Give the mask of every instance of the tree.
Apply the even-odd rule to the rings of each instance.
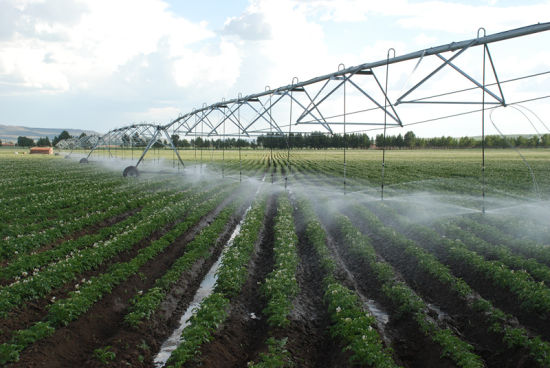
[[[405,147],[412,148],[416,145],[416,137],[414,133],[415,132],[409,131],[406,133],[405,134],[404,139],[404,143]]]
[[[51,147],[51,143],[48,137],[47,136],[45,137],[39,138],[36,144],[39,147]]]
[[[384,135],[382,134],[378,134],[377,136],[376,134],[375,143],[376,147],[381,148],[379,147],[383,147],[385,143],[384,140]]]
[[[178,147],[180,143],[180,139],[179,135],[175,134],[174,133],[171,137],[172,143],[173,141],[174,146]]]
[[[17,141],[17,145],[19,146],[26,147],[31,147],[35,145],[34,140],[30,138],[22,136],[19,136]]]
[[[52,141],[52,146],[55,146],[59,141],[71,138],[73,137],[65,130],[63,130],[60,134],[59,136],[55,136]]]

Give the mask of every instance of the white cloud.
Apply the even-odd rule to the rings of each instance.
[[[145,55],[155,52],[161,42],[168,42],[171,55],[181,55],[193,43],[213,37],[214,33],[206,29],[204,24],[196,24],[179,17],[168,11],[165,3],[158,0],[133,1],[123,0],[113,2],[104,0],[88,0],[77,6],[65,4],[65,0],[57,0],[52,2],[30,1],[24,2],[18,11],[20,16],[16,23],[15,31],[10,38],[0,43],[0,79],[8,75],[17,75],[23,86],[61,92],[76,88],[82,84],[90,85],[92,80],[110,76],[120,67],[139,55]]]

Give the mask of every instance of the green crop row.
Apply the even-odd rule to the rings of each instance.
[[[393,268],[386,263],[377,260],[375,251],[367,237],[357,231],[346,216],[338,215],[336,222],[344,240],[349,247],[353,256],[360,257],[367,263],[378,280],[382,285],[382,291],[395,307],[398,313],[402,315],[410,315],[417,323],[421,331],[430,339],[441,347],[443,356],[448,357],[461,367],[483,367],[484,363],[481,358],[472,352],[473,347],[458,337],[450,330],[441,328],[427,315],[427,307],[423,300],[412,291],[406,284],[397,280]],[[429,255],[420,251],[410,243],[405,250],[407,254],[414,255],[422,259],[421,264],[433,274],[437,272],[447,280],[446,270],[443,265],[435,269],[430,268],[435,265]],[[397,234],[386,228],[380,223],[374,223],[367,221],[369,227],[378,226],[375,231],[377,235],[386,240],[390,244],[400,240]],[[465,287],[461,285],[457,290],[461,290]],[[409,249],[415,251],[410,253]]]
[[[202,258],[207,258],[211,253],[211,248],[216,244],[216,240],[221,234],[235,209],[235,204],[222,211],[210,225],[202,230],[191,242],[186,245],[186,251],[184,255],[177,259],[169,270],[161,277],[155,281],[155,285],[145,293],[139,293],[132,299],[131,304],[130,311],[124,318],[125,322],[134,327],[137,327],[139,323],[145,319],[149,319],[152,314],[156,311],[170,289],[180,278],[183,273],[191,268],[194,263]]]
[[[258,239],[264,216],[266,203],[265,198],[261,198],[253,203],[251,208],[245,216],[239,233],[233,240],[229,247],[222,255],[221,264],[218,270],[213,294],[204,299],[191,318],[189,325],[184,328],[181,335],[181,342],[171,355],[167,363],[171,367],[181,367],[198,354],[201,345],[205,342],[210,341],[214,332],[226,318],[226,310],[231,298],[238,294],[246,281],[248,274],[248,266],[252,252]],[[235,278],[232,280],[226,280],[231,276]]]
[[[35,299],[44,296],[52,290],[76,278],[80,273],[94,268],[115,255],[127,249],[131,249],[132,246],[168,223],[177,219],[190,208],[196,206],[199,199],[208,196],[208,191],[199,194],[187,196],[183,201],[171,204],[164,201],[159,201],[159,205],[151,210],[151,216],[145,219],[130,229],[114,237],[109,241],[98,243],[92,247],[81,250],[76,250],[71,257],[67,257],[35,275],[30,275],[7,286],[0,288],[0,313],[5,313],[27,300]]]
[[[355,363],[380,368],[397,367],[391,356],[391,349],[385,349],[379,334],[375,327],[375,320],[373,316],[365,311],[357,294],[340,284],[334,277],[335,264],[326,245],[326,233],[311,206],[307,200],[300,200],[298,206],[303,216],[306,220],[306,236],[310,243],[315,249],[324,272],[324,299],[328,306],[328,310],[332,321],[331,334],[341,340],[346,344],[344,349],[352,352],[351,360]]]
[[[288,325],[289,321],[287,317],[292,307],[292,301],[297,294],[299,289],[295,275],[299,261],[296,248],[298,240],[295,231],[292,212],[292,208],[287,194],[284,193],[279,196],[274,228],[274,270],[268,274],[264,283],[262,289],[267,301],[267,305],[263,312],[267,315],[268,324],[273,327],[283,327]]]
[[[332,321],[331,334],[346,343],[344,349],[352,352],[351,360],[356,363],[380,368],[397,367],[391,356],[391,349],[384,349],[380,335],[375,328],[375,318],[365,311],[357,294],[340,284],[334,277],[335,264],[326,245],[326,233],[311,206],[307,200],[300,200],[298,207],[306,221],[306,236],[310,243],[314,247],[324,271],[324,299],[327,304],[329,313]]]
[[[439,232],[443,233],[449,238],[460,239],[468,249],[483,255],[487,258],[493,258],[500,261],[508,267],[517,271],[525,270],[536,280],[545,282],[546,284],[550,284],[550,268],[540,263],[533,259],[527,259],[523,257],[515,255],[505,246],[491,244],[468,232],[453,224],[447,222],[437,224],[436,228]]]
[[[488,224],[480,224],[477,220],[464,217],[457,222],[459,226],[463,227],[469,231],[486,240],[494,244],[504,245],[516,253],[533,258],[538,261],[547,265],[550,265],[550,247],[538,243],[532,240],[514,237],[505,233],[495,226]]]
[[[9,280],[14,278],[19,279],[24,272],[29,273],[36,272],[52,263],[57,261],[73,252],[77,250],[86,248],[100,242],[104,242],[120,233],[124,232],[135,225],[139,221],[150,215],[150,208],[161,198],[165,201],[177,202],[186,195],[182,194],[168,194],[158,193],[157,195],[153,195],[140,198],[139,204],[144,207],[141,211],[120,222],[108,227],[101,228],[97,233],[87,235],[66,241],[51,249],[36,253],[24,254],[20,255],[4,267],[0,269],[0,279]]]
[[[463,300],[472,313],[478,313],[487,323],[490,327],[490,331],[497,333],[504,343],[511,348],[525,348],[533,358],[543,366],[550,365],[550,345],[536,336],[532,336],[524,328],[515,326],[509,322],[513,320],[512,316],[506,314],[486,300],[478,296],[463,280],[452,275],[448,268],[439,262],[433,255],[418,247],[415,242],[387,227],[371,212],[364,207],[355,206],[355,210],[378,238],[385,239],[385,245],[399,248],[415,262],[421,270],[443,285],[449,290],[454,292],[457,297]],[[394,218],[399,215],[393,213]]]
[[[74,291],[70,292],[67,298],[55,301],[50,307],[45,321],[37,322],[28,329],[15,332],[11,342],[0,345],[0,362],[17,361],[22,350],[39,340],[52,334],[57,327],[66,325],[86,312],[94,304],[112,291],[112,289],[136,273],[146,263],[172,244],[175,239],[186,231],[203,216],[215,208],[223,199],[226,193],[220,192],[202,206],[198,207],[188,215],[185,221],[180,223],[160,238],[154,241],[148,246],[140,250],[136,256],[129,261],[112,265],[107,272],[84,282],[82,286],[77,284]],[[35,333],[37,329],[44,332]],[[27,336],[23,340],[22,336]]]

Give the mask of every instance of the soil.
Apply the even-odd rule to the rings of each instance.
[[[490,327],[483,316],[473,311],[471,307],[472,300],[465,300],[459,297],[445,285],[439,282],[431,276],[422,271],[413,260],[404,257],[402,251],[394,247],[385,245],[383,240],[371,235],[372,244],[382,257],[398,270],[410,287],[420,294],[425,302],[436,307],[431,310],[432,317],[436,320],[455,331],[459,337],[471,344],[474,348],[474,352],[483,358],[488,367],[533,367],[538,365],[529,357],[526,349],[510,349],[502,341],[502,335],[488,331]],[[362,223],[352,216],[351,218],[360,228]],[[509,321],[510,326],[518,326],[517,321]],[[477,291],[477,286],[469,283]],[[455,273],[455,276],[463,276]],[[361,229],[368,232],[368,229]]]
[[[305,233],[305,220],[299,211],[294,211],[294,216],[296,231],[299,240],[297,249],[300,261],[296,275],[300,291],[293,303],[293,308],[289,317],[290,321],[290,327],[274,332],[275,337],[283,337],[288,336],[287,347],[293,358],[296,366],[303,367],[349,367],[349,354],[342,351],[343,346],[331,337],[329,329],[331,325],[330,317],[327,306],[323,299],[323,286],[322,282],[325,275],[322,269],[316,253],[312,245],[308,243]]]
[[[82,229],[58,239],[53,242],[32,250],[33,253],[40,253],[54,248],[58,245],[67,241],[77,239],[83,236],[92,234],[97,232],[103,228],[111,226],[117,223],[121,222],[137,213],[137,212],[141,211],[142,207],[138,207],[107,219],[102,220],[83,229]],[[4,260],[0,262],[0,267],[4,267],[9,264],[12,260]],[[0,285],[6,285],[12,282],[12,280],[0,280]]]
[[[243,367],[256,356],[257,352],[265,349],[264,344],[268,336],[268,327],[265,316],[262,311],[266,305],[265,301],[261,296],[260,287],[267,275],[273,268],[273,246],[274,238],[273,227],[276,210],[276,203],[274,195],[269,201],[266,210],[265,221],[248,268],[249,276],[240,294],[232,301],[228,311],[228,318],[214,335],[212,341],[203,345],[200,356],[195,363],[190,364],[191,367]]]
[[[405,367],[455,367],[454,363],[446,358],[441,358],[441,347],[433,342],[420,331],[417,323],[408,315],[399,316],[394,306],[381,291],[381,286],[374,275],[369,273],[370,267],[362,260],[352,256],[346,245],[340,242],[341,236],[333,227],[327,227],[335,242],[331,247],[334,254],[336,250],[343,262],[355,279],[354,284],[359,286],[358,294],[368,299],[376,300],[390,316],[382,334],[390,342],[397,361]],[[396,272],[397,278],[401,281],[406,282],[400,274]],[[382,262],[384,257],[379,256]]]
[[[43,298],[28,301],[22,306],[11,311],[6,318],[0,318],[0,331],[14,331],[28,327],[33,323],[43,319],[47,314],[47,307],[50,303],[52,298],[60,299],[66,297],[69,291],[73,290],[74,282],[70,282],[60,288],[54,290]],[[137,213],[141,209],[135,209],[100,222],[105,226],[93,225],[94,231],[90,228],[81,231],[81,236],[93,233],[100,230],[102,227],[111,226]],[[0,344],[10,340],[11,334],[0,334]],[[95,274],[99,271],[87,271],[81,275],[87,279]]]
[[[191,228],[162,253],[142,267],[137,274],[133,276],[113,289],[111,293],[93,305],[91,309],[85,314],[65,327],[57,329],[53,335],[36,343],[22,353],[20,361],[9,366],[14,367],[72,367],[94,365],[90,360],[94,349],[106,346],[117,333],[124,328],[123,319],[131,297],[139,290],[146,290],[150,288],[158,277],[162,276],[175,260],[185,252],[185,246],[203,228],[208,225],[227,204],[231,197],[224,201],[214,210],[202,218]],[[113,257],[112,262],[123,262],[132,258],[137,251],[165,233],[171,226],[160,230],[129,253]],[[123,350],[129,352],[138,347],[130,345],[130,341],[121,341]],[[147,343],[140,340],[141,345],[146,349]],[[141,331],[141,339],[148,337]],[[103,266],[97,272],[104,272]],[[232,227],[237,224],[233,220]],[[197,280],[197,288],[201,281]],[[136,362],[140,359],[136,354]]]

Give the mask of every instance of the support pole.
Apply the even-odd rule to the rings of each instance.
[[[485,171],[485,82],[485,73],[486,51],[487,45],[485,44],[482,49],[483,49],[482,76],[482,86],[483,84],[482,93],[482,105],[481,118],[482,140],[482,212],[484,215],[486,210],[485,205],[485,188],[486,184]],[[484,28],[478,28],[478,37],[479,39],[481,29],[485,37],[486,32]]]
[[[395,49],[389,48],[387,54],[386,72],[385,81],[385,88],[384,93],[385,97],[384,104],[384,120],[383,143],[383,154],[382,158],[381,179],[381,200],[384,200],[385,168],[385,159],[386,141],[387,119],[387,106],[389,102],[387,95],[388,93],[388,87],[389,65],[390,53],[393,49],[394,59],[395,57]]]
[[[237,110],[237,114],[238,132],[238,138],[237,143],[238,147],[239,159],[239,182],[243,181],[242,180],[242,166],[241,151],[240,136],[241,132],[240,113],[240,109],[241,105],[240,100],[243,94],[239,93],[239,98]]]
[[[135,166],[137,168],[140,163],[141,163],[149,149],[151,148],[156,141],[161,129],[159,128],[161,127],[157,127],[157,129],[142,154]]]

